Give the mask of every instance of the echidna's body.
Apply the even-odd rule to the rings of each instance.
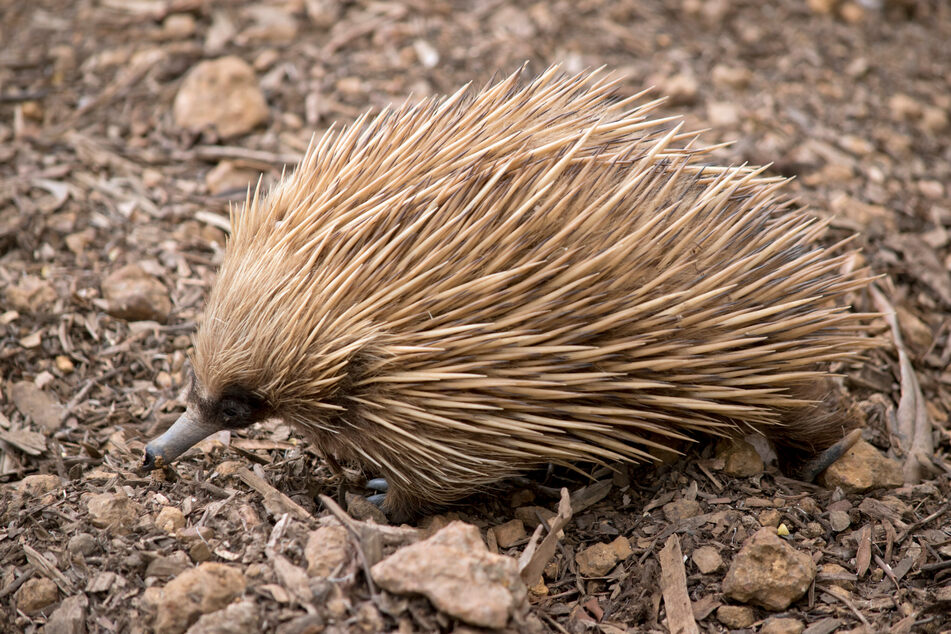
[[[205,433],[275,415],[295,424],[326,454],[353,460],[389,481],[388,509],[407,510],[426,502],[443,503],[540,463],[645,458],[647,449],[673,439],[756,428],[783,442],[821,449],[842,436],[843,419],[797,397],[822,380],[829,361],[851,357],[868,341],[855,334],[861,317],[834,306],[835,298],[866,283],[865,272],[841,273],[844,255],[833,257],[815,243],[825,226],[777,197],[782,180],[761,177],[760,170],[703,166],[693,136],[647,116],[657,102],[631,109],[610,99],[612,85],[584,76],[556,79],[553,70],[523,89],[514,76],[473,96],[457,95],[380,115],[318,140],[294,174],[232,216],[233,235],[197,337],[189,413],[150,449],[169,460]]]

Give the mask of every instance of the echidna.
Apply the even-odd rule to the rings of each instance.
[[[848,255],[816,245],[826,226],[780,195],[783,179],[763,176],[764,168],[709,166],[701,162],[706,152],[673,118],[648,118],[662,99],[631,107],[640,97],[614,98],[618,82],[587,73],[565,78],[552,69],[522,88],[518,73],[472,95],[468,90],[358,119],[352,127],[327,133],[314,143],[294,172],[262,198],[257,191],[232,218],[232,236],[196,338],[187,412],[145,450],[147,465],[173,460],[203,436],[276,416],[294,425],[328,457],[354,461],[390,483],[383,509],[400,514],[427,504],[443,504],[541,464],[650,460],[650,450],[704,434],[726,435],[758,430],[780,445],[814,453],[833,445],[853,424],[840,406],[824,400],[829,362],[853,358],[868,345],[861,316],[835,304],[842,295],[868,284],[867,270],[843,272]]]

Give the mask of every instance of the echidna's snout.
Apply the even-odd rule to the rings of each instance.
[[[189,407],[165,433],[149,442],[145,449],[144,468],[149,469],[159,468],[172,461],[198,442],[221,428],[205,421],[202,416],[198,415],[193,408]]]

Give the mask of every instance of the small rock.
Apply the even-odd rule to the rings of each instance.
[[[191,567],[191,564],[188,557],[184,552],[179,550],[174,552],[170,555],[157,557],[149,563],[145,572],[145,577],[153,577],[166,578],[175,577]]]
[[[716,616],[718,621],[729,628],[734,629],[749,628],[755,621],[755,615],[752,608],[744,606],[721,605],[717,610]]]
[[[74,371],[74,365],[69,357],[62,355],[56,355],[54,362],[57,370],[64,374],[68,374]]]
[[[493,528],[499,548],[509,548],[526,536],[526,532],[524,524],[521,520],[516,518]]]
[[[17,483],[17,492],[24,497],[37,498],[58,488],[63,484],[59,476],[51,474],[37,474],[25,477]]]
[[[625,538],[619,537],[625,542],[627,555],[623,558],[619,556],[619,550],[615,543],[597,543],[576,554],[575,560],[579,567],[579,571],[582,575],[590,577],[603,577],[622,559],[630,555],[630,546]]]
[[[892,95],[889,99],[888,104],[894,118],[901,120],[909,120],[918,118],[922,113],[922,107],[918,100],[906,94],[899,93]]]
[[[173,534],[179,529],[185,527],[185,518],[183,513],[180,509],[170,506],[165,506],[158,513],[155,520],[155,526],[160,530],[167,533]]]
[[[304,554],[307,564],[307,574],[312,577],[318,577],[325,578],[337,571],[340,566],[349,560],[351,556],[347,530],[341,525],[330,525],[321,527],[313,531],[309,535]]]
[[[538,506],[523,506],[515,509],[515,517],[523,522],[529,528],[533,530],[540,524],[539,516],[546,522],[550,522],[555,518],[556,514],[552,511],[544,507]]]
[[[701,514],[702,510],[700,504],[695,500],[688,500],[683,499],[673,501],[664,505],[663,510],[666,520],[671,523],[677,523],[684,520]]]
[[[774,611],[784,610],[793,602],[805,594],[817,574],[816,565],[808,554],[799,552],[776,535],[773,528],[760,528],[744,545],[735,557],[722,583],[722,590],[727,597],[746,603],[752,603]]]
[[[694,550],[691,555],[692,560],[702,574],[710,574],[720,569],[723,565],[723,561],[717,549],[712,546],[703,546]]]
[[[859,493],[875,488],[890,488],[900,486],[903,482],[901,466],[897,461],[887,458],[871,445],[860,439],[849,451],[819,476],[820,483],[831,490],[838,486],[848,493]]]
[[[934,134],[942,132],[948,128],[949,122],[949,116],[945,109],[936,107],[929,107],[924,109],[921,119],[921,125],[926,132]]]
[[[233,161],[221,161],[205,175],[205,183],[208,190],[213,196],[228,192],[238,193],[243,197],[249,186],[253,189],[256,185],[260,175],[260,171],[238,167]]]
[[[777,509],[766,509],[758,514],[757,519],[761,526],[778,527],[782,519],[782,513]]]
[[[226,138],[246,133],[268,119],[267,105],[252,68],[239,57],[229,56],[215,60],[202,62],[193,68],[185,78],[176,96],[173,107],[174,122],[181,127],[198,132],[210,127],[215,129],[218,135]]]
[[[227,606],[223,609],[203,615],[187,630],[188,634],[241,634],[260,631],[259,608],[251,601],[240,601]]]
[[[440,610],[467,623],[482,627],[503,628],[516,608],[524,603],[528,591],[519,576],[516,559],[489,553],[476,527],[455,521],[426,540],[404,547],[372,567],[371,574],[375,582],[388,591],[399,594],[423,594]]]
[[[84,253],[88,244],[94,240],[96,235],[95,230],[91,227],[69,235],[65,237],[65,242],[69,251],[76,255],[80,255]]]
[[[686,73],[679,73],[669,76],[659,75],[651,78],[648,83],[657,85],[659,93],[668,96],[668,103],[672,106],[690,105],[696,102],[699,92],[699,83],[694,75]]]
[[[171,302],[165,285],[153,276],[147,273],[138,264],[130,264],[121,268],[107,276],[101,283],[102,291],[107,303],[107,310],[112,316],[129,321],[152,320],[161,323],[166,322],[171,309]]]
[[[189,38],[195,34],[196,30],[196,20],[192,15],[185,13],[177,13],[167,16],[163,22],[160,37],[163,39],[176,40]]]
[[[197,567],[185,571],[161,588],[151,588],[143,596],[143,604],[155,613],[153,626],[156,631],[172,634],[181,634],[202,615],[220,610],[245,591],[246,581],[239,569],[223,564],[215,563],[203,563]]]
[[[927,198],[934,200],[939,200],[945,197],[944,185],[940,181],[934,180],[922,180],[917,183],[919,191]]]
[[[413,44],[414,50],[421,65],[425,68],[434,68],[439,62],[440,56],[436,48],[431,45],[428,41],[421,39],[417,39]]]
[[[829,521],[832,528],[835,532],[840,532],[848,528],[851,522],[849,514],[844,511],[830,511],[829,516]]]
[[[86,614],[88,606],[88,599],[83,593],[65,598],[51,614],[43,630],[43,634],[86,634]]]
[[[281,7],[256,4],[246,8],[242,13],[255,22],[241,33],[240,37],[241,43],[258,43],[265,42],[284,43],[292,41],[297,35],[298,26],[295,16]]]
[[[746,68],[741,66],[731,67],[721,64],[717,64],[712,71],[711,76],[715,84],[726,86],[736,89],[741,89],[747,87],[752,77],[751,71]]]
[[[724,462],[723,472],[729,475],[739,477],[749,477],[761,473],[764,468],[764,462],[754,447],[749,443],[741,439],[719,442],[716,457]]]
[[[55,302],[57,295],[51,283],[38,277],[28,275],[23,278],[15,285],[8,286],[5,291],[7,305],[6,309],[11,309],[26,313],[34,313],[43,311]]]
[[[731,102],[719,101],[714,101],[707,104],[707,116],[711,124],[718,127],[728,127],[737,125],[740,120],[740,112],[737,106]]]
[[[633,552],[628,538],[619,535],[616,539],[609,544],[615,553],[619,560],[624,560],[631,556]]]
[[[26,581],[16,592],[14,597],[17,608],[27,614],[34,614],[46,607],[56,602],[59,598],[58,586],[51,580],[44,577],[34,577]]]
[[[801,634],[804,629],[803,623],[796,619],[784,617],[770,618],[765,622],[760,630],[760,634]]]
[[[831,15],[835,10],[839,4],[839,0],[807,0],[807,4],[810,10],[821,15]]]
[[[37,387],[32,381],[20,381],[13,384],[10,390],[10,394],[15,405],[20,412],[31,420],[45,432],[51,433],[59,429],[61,425],[61,420],[65,409],[55,397]]]
[[[354,627],[354,631],[360,633],[371,633],[382,632],[386,630],[384,621],[379,611],[371,601],[364,601],[354,610],[354,614],[352,620]],[[462,628],[454,628],[455,633],[462,634]]]
[[[301,603],[307,603],[313,600],[313,593],[309,584],[309,579],[305,571],[292,563],[285,557],[281,555],[275,555],[272,560],[272,564],[280,586],[290,593]]]
[[[857,24],[863,21],[866,17],[866,10],[861,6],[853,2],[846,2],[839,8],[839,14],[846,23],[853,24]]]
[[[109,528],[120,533],[127,533],[137,522],[142,512],[140,505],[125,495],[114,493],[103,493],[94,495],[87,499],[87,508],[94,526],[101,528]]]
[[[347,504],[347,511],[350,516],[360,521],[365,521],[370,520],[377,524],[382,525],[388,524],[388,520],[380,507],[369,501],[364,495],[348,494],[346,498]]]
[[[74,554],[81,554],[85,556],[92,555],[98,548],[97,542],[91,534],[82,532],[74,535],[69,539],[67,546],[67,551]]]

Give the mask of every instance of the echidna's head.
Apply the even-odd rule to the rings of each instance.
[[[195,339],[191,374],[185,391],[187,410],[167,432],[151,441],[146,448],[145,467],[153,467],[172,461],[195,443],[217,431],[238,429],[274,416],[316,430],[328,428],[346,409],[342,402],[353,383],[356,366],[361,366],[374,337],[372,327],[364,320],[354,320],[340,314],[340,308],[324,297],[328,284],[309,260],[311,252],[300,247],[307,236],[288,231],[280,189],[263,202],[251,201],[233,224],[234,230]]]

